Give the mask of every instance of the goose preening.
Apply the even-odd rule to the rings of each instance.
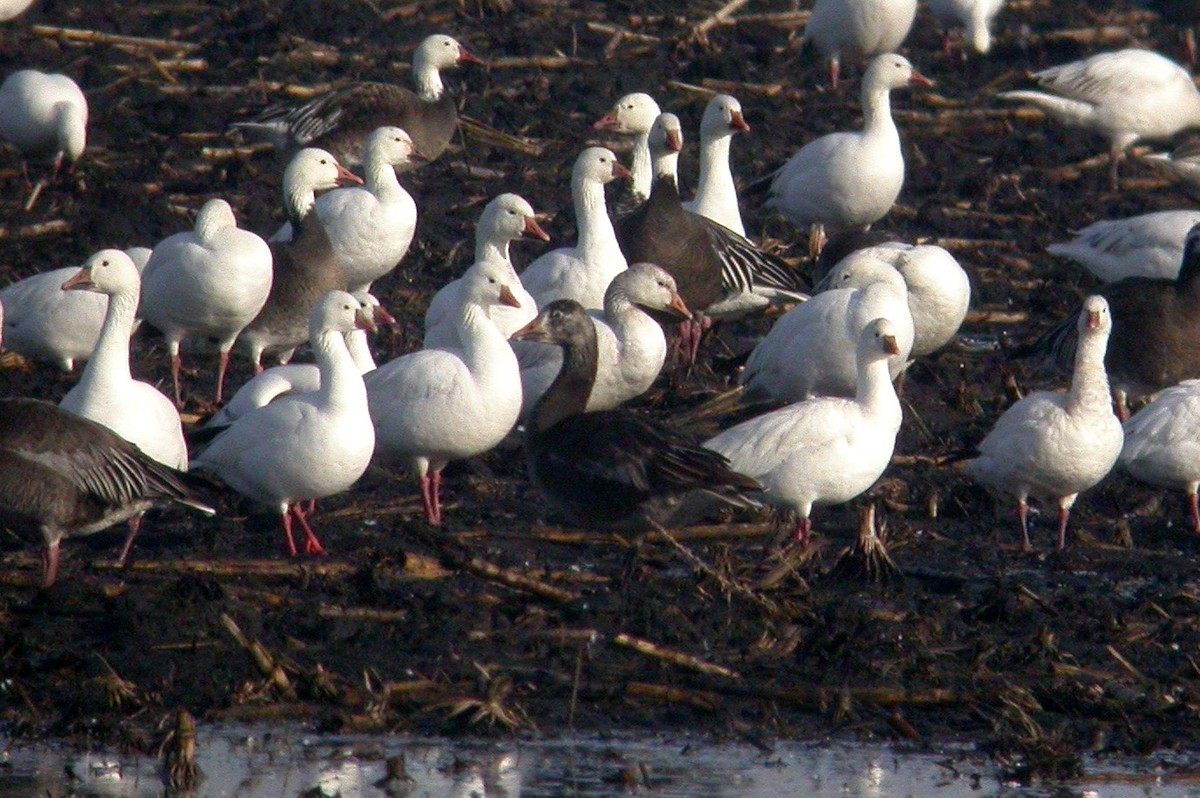
[[[64,371],[73,371],[77,362],[87,360],[94,350],[100,335],[108,305],[107,297],[91,292],[62,290],[62,284],[79,271],[76,266],[41,272],[0,289],[0,304],[4,305],[3,336],[5,348],[29,358],[54,364]],[[143,270],[151,254],[151,249],[140,247],[125,250],[139,270]]]
[[[357,166],[363,162],[364,142],[371,132],[382,126],[399,127],[410,135],[416,149],[428,162],[437,159],[447,147],[459,123],[455,98],[445,90],[440,71],[466,63],[483,63],[449,35],[435,34],[424,39],[413,56],[413,77],[418,91],[386,83],[374,82],[355,82],[320,95],[298,106],[276,105],[268,107],[252,120],[234,123],[232,127],[271,142],[277,150],[289,152],[302,147],[312,146],[327,149],[346,165]],[[411,168],[417,161],[409,161],[405,165]]]
[[[1188,195],[1200,201],[1200,137],[1193,136],[1188,139],[1171,151],[1147,154],[1144,158],[1165,168],[1181,186]]]
[[[682,204],[686,210],[710,219],[744,237],[745,231],[740,212],[738,196],[730,165],[730,146],[733,136],[739,132],[749,132],[750,128],[743,116],[740,102],[730,95],[715,95],[706,106],[700,128],[700,172],[695,198]]]
[[[332,291],[323,296],[310,313],[310,342],[319,370],[319,388],[313,392],[290,394],[240,417],[195,458],[192,469],[211,472],[236,491],[279,512],[290,555],[298,554],[293,535],[293,518],[305,533],[305,552],[313,555],[325,551],[314,533],[302,504],[347,490],[359,479],[369,464],[375,442],[363,379],[346,345],[346,336],[356,329],[374,330],[372,315],[355,297],[343,291]]]
[[[678,293],[674,278],[655,264],[635,263],[613,279],[606,293],[603,312],[589,311],[597,341],[597,361],[594,381],[584,412],[611,409],[647,391],[661,372],[667,353],[666,339],[660,324],[651,314],[656,313],[679,318],[690,318],[690,312]],[[520,366],[523,397],[521,417],[525,417],[554,381],[562,369],[562,349],[549,345],[514,345]]]
[[[998,94],[999,98],[1031,104],[1062,124],[1087,130],[1107,139],[1109,147],[1111,188],[1117,189],[1119,162],[1125,150],[1139,140],[1165,140],[1188,127],[1200,125],[1200,94],[1187,71],[1172,61],[1152,51],[1131,48],[1097,55],[1040,71],[1031,75],[1046,91],[1009,91]]]
[[[508,283],[520,306],[496,305],[488,309],[489,316],[506,337],[536,316],[537,310],[536,302],[523,286],[511,262],[509,255],[509,243],[527,236],[549,242],[550,237],[536,221],[534,209],[525,199],[516,194],[506,193],[496,197],[486,205],[477,225],[474,263],[489,261],[509,264]],[[462,346],[458,337],[457,312],[462,303],[463,278],[457,278],[437,291],[432,298],[424,318],[425,333],[423,341],[424,348],[457,348]]]
[[[442,523],[440,492],[441,472],[450,461],[477,456],[497,446],[513,428],[521,409],[521,386],[516,356],[488,312],[495,304],[520,305],[509,285],[512,270],[508,263],[481,261],[470,268],[463,280],[460,306],[456,319],[461,349],[424,349],[390,361],[365,376],[379,458],[402,463],[419,481],[425,517],[430,524]]]
[[[169,236],[155,247],[143,273],[139,315],[163,333],[168,345],[176,404],[182,406],[180,383],[182,341],[191,336],[204,336],[215,341],[219,354],[215,403],[221,403],[230,352],[239,334],[260,312],[267,299],[272,283],[272,253],[266,242],[256,234],[239,228],[229,203],[222,199],[212,199],[204,204],[197,215],[194,230]]]
[[[1200,503],[1196,494],[1200,484],[1200,380],[1186,380],[1163,391],[1124,423],[1124,443],[1119,459],[1119,465],[1137,480],[1159,487],[1186,491],[1193,529],[1200,534]]]
[[[747,506],[741,491],[759,491],[758,482],[731,469],[723,456],[695,445],[669,426],[648,417],[620,409],[584,412],[596,378],[598,358],[596,327],[581,304],[565,299],[547,305],[531,323],[513,335],[516,340],[559,346],[563,351],[561,372],[532,409],[526,423],[526,457],[531,480],[555,510],[575,524],[586,527],[610,527],[643,531],[655,527],[675,527],[695,521],[724,505]]]
[[[173,402],[151,384],[133,379],[130,369],[130,342],[140,298],[140,275],[132,259],[121,250],[107,249],[92,255],[75,275],[62,284],[62,290],[86,290],[108,295],[108,305],[99,341],[78,382],[60,402],[63,409],[102,424],[136,445],[151,458],[177,469],[187,470],[188,455],[179,414]]]
[[[797,538],[807,546],[811,530],[811,513],[813,506],[840,504],[860,495],[876,482],[890,462],[903,413],[891,381],[888,363],[903,354],[898,340],[903,331],[886,318],[874,318],[859,331],[855,345],[856,384],[853,398],[821,397],[807,399],[736,425],[705,442],[704,446],[725,456],[733,469],[759,481],[765,501],[798,514]]]
[[[863,78],[861,96],[865,124],[861,131],[832,133],[809,142],[794,154],[774,175],[765,206],[775,209],[794,226],[806,233],[813,225],[820,225],[829,233],[851,228],[867,228],[888,213],[901,191],[905,176],[905,164],[899,136],[890,108],[890,91],[909,85],[931,86],[932,82],[917,71],[907,59],[893,53],[884,53],[872,61]]]
[[[320,196],[314,204],[315,213],[329,238],[331,248],[344,274],[345,288],[350,292],[369,291],[372,283],[392,271],[406,255],[414,236],[417,220],[417,208],[411,195],[400,184],[395,171],[413,162],[424,160],[424,156],[415,151],[413,142],[408,133],[398,127],[384,126],[373,131],[367,139],[363,161],[364,185],[335,189]],[[287,222],[273,237],[271,241],[290,241],[292,237],[291,223]]]
[[[917,9],[916,0],[817,0],[807,23],[801,43],[802,47],[811,42],[828,59],[831,85],[837,87],[840,75],[842,59],[867,59],[897,50],[911,29]]]
[[[345,279],[324,226],[313,212],[317,191],[335,188],[343,181],[362,184],[361,179],[347,170],[326,150],[307,147],[296,154],[286,168],[283,181],[284,207],[293,228],[292,240],[272,242],[273,274],[270,291],[263,308],[238,338],[239,345],[248,352],[257,372],[262,371],[261,358],[265,351],[282,351],[282,362],[286,362],[294,348],[308,339],[308,327],[312,309],[329,291],[345,289]]]
[[[638,92],[625,95],[617,100],[610,111],[593,125],[594,129],[634,136],[630,170],[631,176],[626,190],[618,195],[614,209],[616,216],[623,216],[633,211],[648,199],[654,178],[648,140],[651,128],[661,112],[659,105],[651,96],[645,93]]]
[[[977,53],[984,54],[989,52],[992,42],[991,26],[994,19],[1004,6],[1006,0],[929,0],[929,9],[944,27],[961,26],[965,29],[966,40]],[[950,53],[950,41],[948,31],[945,42],[945,52]]]
[[[1200,221],[1200,211],[1172,210],[1155,212],[1119,219],[1097,221],[1077,232],[1072,240],[1048,245],[1046,251],[1075,261],[1103,282],[1115,282],[1130,277],[1151,278],[1173,280],[1178,276],[1188,231]]]
[[[56,174],[65,162],[70,169],[84,152],[87,136],[88,106],[85,96],[76,82],[66,75],[45,73],[27,68],[8,75],[0,86],[0,137],[11,144],[26,158],[48,157]]]
[[[1068,515],[1079,493],[1097,484],[1112,469],[1122,449],[1123,435],[1121,423],[1113,412],[1105,366],[1105,351],[1115,324],[1104,296],[1092,295],[1085,300],[1075,324],[1078,343],[1074,353],[1074,371],[1068,392],[1037,391],[1026,396],[1006,410],[978,447],[979,456],[965,464],[966,472],[977,482],[1017,498],[1023,551],[1032,551],[1027,522],[1028,498],[1032,495],[1058,503],[1058,549],[1065,549]]]

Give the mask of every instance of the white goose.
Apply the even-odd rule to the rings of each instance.
[[[700,128],[700,175],[695,197],[692,201],[682,203],[685,209],[706,217],[743,236],[745,231],[740,212],[737,192],[730,166],[730,144],[735,132],[747,132],[751,129],[743,117],[741,105],[737,99],[728,95],[717,95],[710,100],[705,109]]]
[[[1194,530],[1200,533],[1200,502],[1196,493],[1200,487],[1200,380],[1186,380],[1159,393],[1154,399],[1124,423],[1124,443],[1119,459],[1119,465],[1136,479],[1155,486],[1186,491]]]
[[[1098,221],[1079,231],[1072,241],[1050,244],[1046,251],[1075,261],[1104,282],[1115,282],[1130,276],[1174,280],[1179,274],[1187,234],[1200,220],[1200,211],[1174,210],[1156,212],[1120,219]]]
[[[649,196],[654,178],[652,161],[649,146],[649,137],[652,126],[661,112],[659,105],[650,95],[638,92],[622,96],[607,114],[593,125],[594,129],[610,131],[635,137],[632,151],[630,187],[626,204],[631,207],[625,208],[618,201],[617,212],[618,216],[645,202]]]
[[[1009,407],[978,447],[981,456],[966,463],[966,472],[975,480],[991,488],[1013,495],[1017,499],[1024,552],[1032,551],[1027,524],[1028,500],[1030,494],[1055,501],[1059,508],[1058,549],[1064,549],[1069,512],[1079,493],[1095,485],[1109,473],[1121,452],[1123,440],[1122,426],[1113,412],[1104,358],[1112,323],[1106,299],[1096,294],[1087,298],[1079,315],[1075,368],[1069,392],[1036,391]]]
[[[966,39],[977,53],[986,54],[990,50],[992,42],[991,26],[994,19],[1003,8],[1006,0],[929,0],[929,9],[943,26],[960,25],[966,29]],[[947,35],[947,51],[949,48],[949,39]]]
[[[77,385],[68,392],[59,405],[63,409],[102,424],[133,443],[153,459],[177,469],[187,470],[188,456],[179,414],[170,399],[148,383],[133,379],[130,370],[130,341],[139,301],[140,279],[136,266],[129,256],[119,250],[107,249],[92,255],[75,275],[62,284],[63,290],[88,290],[108,295],[108,306],[103,326],[96,348]]]
[[[593,311],[589,314],[596,330],[598,356],[595,381],[587,400],[584,413],[614,408],[648,390],[660,373],[667,354],[666,340],[661,325],[646,311],[661,312],[686,318],[691,315],[677,290],[674,278],[659,266],[647,263],[636,263],[613,279],[606,293],[603,313]],[[526,416],[562,370],[562,349],[557,345],[513,342],[520,366],[523,396],[522,417]]]
[[[86,98],[77,83],[66,75],[45,73],[30,69],[11,73],[0,86],[0,137],[18,149],[24,157],[50,156],[55,174],[66,163],[72,167],[86,148],[88,109]]]
[[[933,85],[902,56],[888,53],[874,59],[864,75],[861,92],[865,126],[861,131],[833,133],[811,141],[794,154],[774,176],[765,205],[776,209],[792,224],[803,231],[820,224],[829,232],[869,226],[889,212],[904,184],[905,164],[898,131],[891,115],[889,91],[912,84]]]
[[[916,12],[917,0],[816,0],[802,38],[802,46],[811,42],[829,59],[830,79],[834,88],[838,85],[842,58],[865,59],[897,50],[911,29]]]
[[[107,298],[96,293],[79,291],[63,292],[62,284],[79,271],[79,267],[65,267],[36,274],[0,289],[0,302],[5,308],[3,324],[4,348],[30,358],[51,363],[68,372],[73,371],[77,361],[87,360],[94,350],[100,335],[108,305]],[[139,247],[125,250],[141,272],[151,256],[151,249]]]
[[[484,261],[467,271],[458,323],[462,350],[426,349],[397,358],[365,376],[371,413],[377,436],[377,452],[382,459],[402,462],[419,480],[426,519],[433,524],[441,524],[440,482],[442,469],[451,461],[480,455],[500,443],[516,423],[521,405],[521,388],[516,358],[505,337],[488,317],[487,308],[500,302],[515,306],[517,302],[507,282],[510,272],[506,264]]]
[[[588,309],[602,308],[604,294],[612,278],[627,268],[627,261],[620,248],[606,204],[604,186],[616,178],[630,176],[609,149],[594,147],[584,150],[576,160],[572,173],[572,192],[578,229],[578,240],[575,246],[556,249],[537,258],[520,275],[521,282],[540,307],[557,299],[567,298],[574,299]]]
[[[32,4],[34,0],[0,0],[0,21],[10,21],[26,11]]]
[[[373,329],[371,317],[358,300],[344,291],[329,292],[312,310],[309,339],[320,371],[319,390],[284,397],[243,416],[219,436],[196,458],[193,469],[213,472],[237,492],[279,511],[290,555],[298,554],[292,531],[293,517],[305,533],[305,553],[323,553],[323,548],[314,533],[300,504],[345,491],[357,481],[369,464],[374,447],[374,430],[370,420],[362,377],[347,348],[345,338],[354,328]]]
[[[367,139],[364,157],[364,186],[342,188],[327,192],[316,200],[314,211],[325,229],[338,262],[345,273],[345,283],[349,292],[368,291],[373,282],[391,272],[405,256],[412,242],[417,222],[417,209],[413,198],[398,182],[396,169],[424,159],[414,148],[412,140],[404,130],[391,126],[378,128]],[[291,241],[292,227],[289,221],[272,237],[272,241]]]
[[[508,279],[508,284],[519,303],[519,309],[501,304],[488,308],[489,317],[507,337],[537,316],[537,304],[525,289],[511,264],[509,243],[526,235],[546,241],[551,239],[536,222],[534,209],[525,199],[516,194],[506,193],[496,197],[488,203],[480,217],[476,230],[475,262],[490,261],[508,264],[512,273]],[[458,337],[458,310],[462,304],[463,278],[458,278],[438,290],[432,298],[424,319],[425,332],[423,348],[460,348],[462,344]]]
[[[862,328],[855,346],[856,384],[854,399],[823,397],[808,399],[737,425],[705,442],[704,446],[728,457],[730,468],[759,481],[767,501],[798,513],[797,537],[806,545],[811,531],[810,513],[814,505],[834,505],[853,499],[873,485],[890,462],[903,414],[889,375],[888,364],[900,354],[899,329],[886,318],[876,318]]]
[[[1117,185],[1118,165],[1124,151],[1136,141],[1165,139],[1190,126],[1200,125],[1200,93],[1186,70],[1158,53],[1141,49],[1125,49],[1101,54],[1037,72],[1032,75],[1046,91],[1012,91],[1000,93],[1000,98],[1032,104],[1062,124],[1088,130],[1108,139],[1110,156],[1110,180],[1115,190]]]
[[[263,239],[250,231],[239,229],[231,206],[223,199],[212,199],[204,204],[197,215],[194,230],[169,236],[156,246],[143,274],[140,316],[162,332],[168,344],[176,404],[182,405],[180,382],[182,340],[192,336],[204,336],[215,340],[219,354],[215,401],[220,404],[231,350],[239,334],[260,312],[270,291],[273,275],[271,250]]]
[[[863,329],[877,318],[888,318],[899,353],[889,361],[889,371],[893,378],[902,371],[910,355],[914,338],[914,328],[903,277],[890,263],[873,259],[863,259],[854,265],[854,284],[865,284],[864,288],[831,288],[818,293],[780,318],[752,352],[739,378],[748,399],[796,402],[814,396],[853,396],[857,388],[856,348]]]

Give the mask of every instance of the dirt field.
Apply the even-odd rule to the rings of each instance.
[[[897,461],[873,492],[891,552],[907,578],[890,586],[838,580],[832,566],[854,535],[859,504],[817,512],[812,557],[780,561],[769,519],[750,516],[678,535],[681,546],[551,526],[525,479],[519,449],[450,468],[445,529],[426,527],[413,481],[374,471],[352,492],[323,502],[317,523],[331,555],[289,562],[273,518],[250,518],[234,504],[216,521],[170,513],[151,517],[126,572],[109,567],[121,539],[117,531],[66,544],[61,584],[41,594],[34,587],[36,550],[5,536],[0,584],[0,716],[17,735],[100,736],[150,750],[176,708],[206,719],[302,718],[323,728],[495,734],[511,729],[694,728],[757,740],[842,734],[923,741],[975,739],[1018,774],[1073,774],[1083,752],[1146,753],[1200,743],[1200,591],[1193,577],[1200,545],[1188,528],[1182,495],[1165,496],[1115,474],[1077,503],[1070,549],[1052,553],[1052,518],[1035,525],[1036,556],[1021,556],[1015,514],[932,460],[976,443],[1011,399],[1007,377],[1028,388],[1030,365],[1007,362],[997,346],[954,346],[909,371]],[[85,86],[92,109],[90,148],[73,178],[48,187],[30,213],[16,155],[0,154],[0,283],[81,261],[98,247],[147,245],[190,226],[195,209],[213,195],[231,200],[243,225],[266,235],[279,223],[278,165],[270,153],[239,154],[223,130],[264,103],[354,78],[407,81],[412,46],[431,31],[450,32],[491,64],[451,75],[467,115],[540,146],[539,157],[470,142],[405,180],[421,212],[416,242],[400,269],[376,288],[403,326],[377,343],[381,361],[416,347],[427,297],[467,265],[475,219],[487,198],[514,190],[557,218],[546,226],[557,244],[570,239],[568,168],[598,119],[620,93],[646,89],[695,131],[709,87],[738,95],[753,131],[733,143],[734,173],[746,179],[771,170],[808,139],[858,124],[857,66],[840,94],[824,87],[824,66],[796,49],[803,18],[787,3],[754,1],[700,37],[695,27],[718,7],[713,3],[558,3],[537,0],[407,3],[306,1],[43,3],[32,14],[0,29],[0,67],[64,70]],[[1093,284],[1083,271],[1045,255],[1043,246],[1094,220],[1189,205],[1185,196],[1146,164],[1127,165],[1120,193],[1109,192],[1099,144],[995,101],[995,92],[1022,84],[1025,71],[1136,43],[1179,57],[1177,32],[1119,2],[1015,0],[1000,18],[994,53],[965,62],[942,55],[940,36],[923,9],[904,51],[938,86],[893,96],[908,160],[908,184],[884,227],[952,249],[972,276],[975,312],[964,331],[977,345],[1034,334],[1065,314]],[[695,404],[726,385],[734,353],[767,324],[761,320],[723,331],[705,350],[711,364],[655,389],[646,401],[664,415]],[[3,392],[58,400],[77,377],[7,359]],[[799,263],[807,242],[749,197],[742,204],[750,234],[774,239]],[[164,350],[148,337],[136,343],[135,375],[169,381]],[[35,29],[42,24],[153,39],[148,43],[70,39]],[[188,388],[208,396],[215,364],[200,361]],[[542,251],[542,244],[517,244],[519,266]],[[695,172],[694,135],[681,168]],[[250,374],[239,360],[234,385]]]

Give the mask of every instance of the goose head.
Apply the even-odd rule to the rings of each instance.
[[[614,153],[604,147],[592,147],[584,150],[576,160],[572,174],[572,185],[577,186],[589,182],[594,182],[603,185],[608,183],[617,178],[627,178],[631,176],[629,170],[620,164]]]
[[[194,225],[194,233],[201,243],[207,246],[211,246],[221,231],[230,228],[237,227],[236,217],[230,204],[225,200],[218,198],[207,200],[198,212]]]
[[[679,294],[675,279],[667,272],[656,264],[648,263],[635,263],[613,278],[606,292],[605,300],[606,306],[611,296],[622,295],[636,306],[652,314],[662,313],[677,318],[691,318],[692,314]]]
[[[452,68],[464,63],[483,64],[484,62],[464,47],[452,37],[444,34],[435,34],[424,39],[415,52],[413,59],[414,70],[419,72],[429,68],[437,70]]]
[[[285,169],[283,183],[286,210],[291,221],[295,224],[303,220],[310,210],[315,199],[315,192],[334,188],[343,183],[362,184],[363,180],[342,166],[332,154],[320,148],[304,148],[296,153]]]
[[[140,274],[132,259],[124,252],[114,249],[104,249],[90,256],[78,272],[62,284],[62,290],[85,290],[109,295],[140,290]]]
[[[554,344],[568,348],[581,346],[590,338],[595,339],[595,328],[590,317],[582,306],[576,300],[562,299],[551,303],[541,310],[537,317],[511,335],[511,339],[539,343]]]
[[[1091,295],[1084,300],[1078,320],[1078,333],[1081,337],[1088,336],[1107,335],[1111,332],[1112,322],[1108,302],[1102,295]]]
[[[652,156],[657,158],[667,155],[677,154],[683,149],[683,140],[682,127],[678,116],[670,112],[660,114],[655,120],[650,130],[649,145]]]
[[[857,353],[860,363],[886,360],[890,357],[902,354],[898,339],[898,330],[891,320],[882,317],[873,320],[864,327],[859,339]]]
[[[310,316],[309,327],[310,337],[316,337],[321,333],[332,332],[343,336],[356,330],[376,331],[376,326],[371,311],[363,307],[362,303],[353,295],[344,291],[331,291],[323,296],[314,307]]]
[[[505,193],[494,198],[488,203],[480,217],[477,229],[477,240],[504,242],[516,240],[524,236],[528,236],[546,241],[550,241],[550,236],[541,228],[536,219],[535,211],[527,200],[515,193]]]
[[[383,307],[379,299],[367,291],[359,291],[352,294],[366,313],[370,315],[376,326],[395,325],[397,321],[394,316]]]
[[[369,136],[365,146],[366,158],[396,167],[414,163],[429,161],[427,157],[418,151],[408,133],[400,128],[392,126],[383,126],[373,131]]]
[[[903,56],[893,53],[886,53],[876,57],[871,63],[863,77],[863,89],[864,93],[882,90],[893,90],[914,84],[932,88],[933,82],[916,70],[914,66]]]
[[[660,111],[658,104],[650,95],[638,92],[625,95],[619,99],[608,113],[593,125],[594,129],[626,134],[643,135],[649,132]]]
[[[879,257],[865,255],[861,257],[848,257],[842,261],[815,286],[814,293],[838,289],[861,289],[875,282],[884,282],[898,289],[906,290],[906,284],[902,275],[895,266]]]
[[[494,260],[484,260],[475,263],[463,276],[464,303],[472,303],[487,308],[501,305],[516,308],[522,307],[511,286],[518,279],[510,263]]]
[[[700,128],[702,136],[706,138],[714,138],[738,132],[749,132],[750,128],[744,119],[740,102],[734,97],[727,95],[717,95],[710,100],[705,109]]]

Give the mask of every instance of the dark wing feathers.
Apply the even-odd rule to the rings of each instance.
[[[739,293],[751,291],[754,285],[772,287],[792,291],[805,291],[807,287],[801,277],[782,259],[765,251],[746,238],[714,221],[706,219],[709,236],[723,263],[723,285],[728,293]]]

